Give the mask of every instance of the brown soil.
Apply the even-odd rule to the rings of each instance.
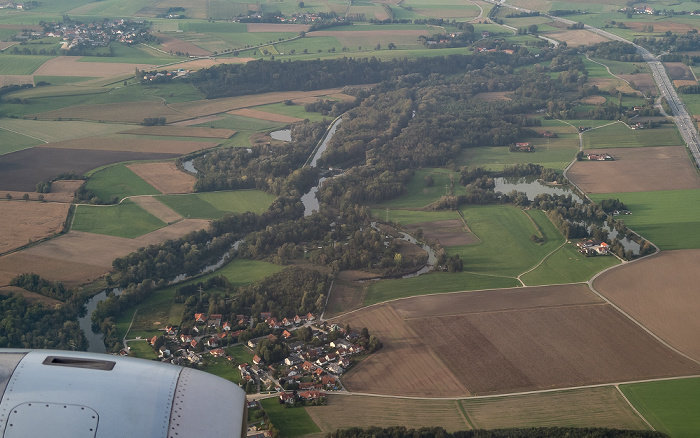
[[[0,156],[0,192],[7,190],[14,190],[29,193],[34,191],[38,182],[50,180],[62,172],[74,171],[80,174],[104,165],[127,161],[154,160],[165,160],[173,158],[178,154],[166,153],[151,153],[91,150],[36,147]]]
[[[368,288],[370,283],[366,281],[360,282],[355,280],[372,277],[371,275],[362,271],[341,271],[333,284],[325,311],[324,318],[330,318],[348,311],[361,307]]]
[[[694,80],[695,79],[692,72],[688,66],[681,62],[665,62],[663,63],[667,70],[672,80]]]
[[[599,89],[603,90],[607,90],[614,85],[616,89],[624,93],[634,94],[638,92],[631,88],[628,84],[623,81],[619,79],[613,78],[589,78],[588,83],[592,85],[596,85]]]
[[[359,364],[344,377],[343,382],[350,391],[390,394],[437,396],[460,396],[468,394],[504,393],[700,373],[700,366],[672,352],[610,306],[603,303],[583,285],[562,285],[416,297],[368,308],[343,316],[340,322],[368,329],[382,340],[385,347]]]
[[[121,132],[122,134],[143,135],[165,136],[182,137],[214,138],[227,139],[234,135],[236,131],[228,129],[219,129],[203,127],[166,126],[154,126],[152,127],[144,127]]]
[[[602,104],[606,102],[606,98],[604,96],[596,95],[591,95],[593,96],[588,96],[582,99],[581,101],[586,104],[597,105]]]
[[[38,293],[32,292],[18,287],[12,286],[7,286],[3,287],[0,287],[0,295],[8,296],[11,295],[20,295],[24,297],[29,303],[33,305],[40,304],[46,307],[52,308],[58,305],[62,305],[62,302],[42,295]]]
[[[60,257],[46,257],[28,254],[23,251],[0,257],[0,285],[9,285],[10,280],[20,274],[31,272],[39,275],[52,281],[61,281],[67,288],[72,288],[96,279],[108,272],[110,268],[105,266],[74,262],[68,259],[63,259]]]
[[[177,141],[123,138],[114,138],[88,137],[76,139],[50,143],[40,146],[43,148],[53,148],[79,150],[77,149],[96,151],[116,151],[150,153],[166,153],[180,155],[214,147],[216,143],[209,142],[189,141]]]
[[[435,221],[429,222],[417,223],[404,227],[412,234],[420,227],[423,231],[424,238],[429,242],[436,242],[445,247],[449,246],[466,245],[479,242],[479,239],[473,234],[467,230],[463,222],[457,218],[452,220]]]
[[[403,36],[416,37],[427,34],[427,30],[415,29],[394,29],[392,30],[378,30],[356,31],[341,31],[325,30],[313,32],[310,34],[313,36],[352,37],[383,37],[392,36],[399,37]]]
[[[475,95],[474,97],[490,102],[496,101],[513,100],[507,96],[511,92],[483,92]]]
[[[134,202],[156,217],[169,224],[173,223],[182,219],[183,217],[172,209],[151,196],[137,196],[129,198]]]
[[[128,168],[163,194],[168,194],[191,193],[197,178],[178,169],[174,162],[170,161],[168,162],[138,163],[127,165]]]
[[[172,123],[170,126],[180,127],[196,125],[198,124],[216,121],[223,119],[223,117],[215,115],[210,115],[212,116],[207,116],[188,120],[184,120],[179,122]]]
[[[33,84],[34,80],[32,75],[0,75],[0,87],[10,85],[14,85]],[[5,43],[0,42],[0,51],[3,50],[3,44]]]
[[[663,32],[670,31],[674,33],[685,33],[695,28],[690,25],[686,24],[667,21],[666,20],[662,21],[657,20],[652,23],[646,22],[629,22],[625,21],[625,25],[630,28],[636,31],[642,31],[645,26],[652,24],[654,28],[654,32]]]
[[[695,359],[700,361],[700,346],[698,342],[700,331],[700,301],[697,286],[700,282],[700,272],[697,268],[696,263],[700,250],[666,251],[633,263],[626,264],[603,274],[595,280],[594,286],[598,291],[664,340]]]
[[[700,180],[683,146],[669,146],[665,147],[617,148],[614,153],[616,160],[603,162],[577,161],[568,171],[567,176],[586,193],[608,193],[695,189],[700,188]],[[589,150],[590,153],[611,152],[608,150]]]
[[[61,180],[59,181],[54,181],[51,186],[51,193],[40,194],[33,191],[19,191],[5,190],[0,193],[1,199],[4,199],[6,194],[10,194],[15,200],[20,200],[25,194],[29,195],[29,201],[39,201],[39,196],[43,195],[43,201],[48,202],[69,203],[73,201],[75,191],[85,182],[81,180]]]
[[[236,109],[238,110],[229,111],[229,114],[252,118],[276,122],[287,123],[293,123],[298,122],[304,120],[299,118],[288,116],[261,111],[250,109]]]
[[[636,74],[617,74],[617,76],[626,80],[630,82],[634,82],[635,86],[643,93],[647,95],[653,95],[657,94],[657,90],[656,85],[650,73],[638,73]]]
[[[696,85],[699,83],[693,79],[694,80],[674,80],[673,83],[675,87],[678,87],[688,85]]]
[[[52,235],[61,231],[69,209],[69,204],[61,203],[54,203],[28,202],[22,200],[0,201],[0,216],[3,222],[3,231],[0,235],[0,254],[27,244],[31,241],[35,241]]]
[[[60,56],[51,59],[40,66],[33,75],[61,76],[90,77],[108,77],[128,73],[133,73],[135,68],[141,69],[151,69],[155,65],[147,64],[110,63],[106,62],[79,62],[80,57],[68,57]]]
[[[301,24],[290,24],[258,23],[247,23],[247,32],[251,33],[262,32],[289,32],[298,33],[302,31],[307,32],[310,26]]]
[[[188,53],[192,56],[207,56],[213,53],[200,47],[192,43],[184,41],[166,34],[155,32],[152,34],[160,39],[162,50],[173,53],[179,52],[184,53]]]
[[[190,61],[176,65],[177,68],[182,68],[186,70],[197,70],[214,66],[220,64],[243,64],[256,59],[255,58],[243,57],[224,58],[220,57],[215,58],[207,59],[201,59]]]
[[[561,41],[566,42],[568,46],[577,46],[595,44],[606,41],[608,41],[608,39],[583,29],[579,29],[577,30],[568,30],[560,32],[550,32],[545,34],[545,36]]]

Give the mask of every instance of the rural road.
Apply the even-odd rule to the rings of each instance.
[[[672,111],[672,115],[682,137],[693,156],[697,166],[700,167],[700,139],[693,120],[682,101],[677,94],[669,77],[662,63],[646,49],[617,35],[589,25],[584,25],[584,29],[612,40],[632,44],[643,58],[649,66],[654,80],[661,94],[667,101]],[[504,2],[493,0],[483,0],[493,4],[523,12],[533,12],[530,10],[509,5]],[[570,20],[559,17],[543,14],[552,20],[564,23],[568,25],[576,24],[575,21]]]

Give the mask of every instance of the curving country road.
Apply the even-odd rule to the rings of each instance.
[[[628,43],[633,45],[649,66],[654,80],[661,94],[667,101],[672,111],[672,115],[680,133],[687,146],[692,154],[697,166],[700,167],[700,139],[693,119],[689,114],[684,104],[676,92],[670,79],[662,63],[652,54],[646,49],[619,36],[595,27],[588,25],[584,25],[584,29],[612,40]],[[523,12],[531,12],[530,10],[510,5],[500,1],[492,0],[483,0],[493,4]],[[575,21],[570,20],[559,17],[543,14],[552,20],[564,23],[568,25],[576,24]]]

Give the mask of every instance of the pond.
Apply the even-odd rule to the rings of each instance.
[[[187,171],[196,174],[198,173],[197,169],[195,168],[193,164],[193,160],[190,160],[182,162],[183,168]]]
[[[292,141],[291,134],[291,129],[281,129],[283,130],[279,130],[271,132],[270,135],[271,138],[276,140],[288,142]]]
[[[524,192],[531,201],[538,195],[542,194],[559,195],[567,196],[571,195],[573,199],[579,202],[584,202],[580,196],[567,186],[550,184],[543,184],[533,176],[527,177],[502,177],[494,178],[495,184],[495,191],[506,194],[514,190],[520,192]]]
[[[316,195],[321,185],[327,178],[320,178],[318,184],[315,186],[308,192],[303,195],[301,199],[305,209],[304,216],[308,216],[319,209],[319,203]],[[342,119],[338,118],[330,127],[325,137],[320,145],[311,158],[310,167],[317,167],[317,161],[323,153],[328,148],[328,143],[334,134],[338,126]]]
[[[111,293],[118,295],[122,292],[122,289],[115,288],[109,291],[104,290],[89,299],[85,304],[86,312],[84,316],[78,318],[79,326],[83,331],[88,342],[88,352],[102,353],[106,353],[106,348],[104,344],[104,336],[101,332],[95,333],[92,329],[92,322],[91,318],[92,314],[96,309],[99,302],[104,301]]]

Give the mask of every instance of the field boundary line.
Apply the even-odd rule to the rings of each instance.
[[[636,408],[629,400],[626,396],[621,390],[619,386],[620,385],[615,385],[615,388],[631,408],[647,425],[651,430],[656,431],[656,430],[651,424]]]
[[[459,412],[473,430],[477,429],[475,425],[470,418],[464,406],[459,399],[456,401]]]
[[[38,137],[35,137],[31,135],[23,133],[4,127],[0,126],[0,130],[1,129],[20,135],[44,142],[46,144],[50,143],[49,142],[49,141],[42,139]],[[32,147],[34,146],[29,146]]]

